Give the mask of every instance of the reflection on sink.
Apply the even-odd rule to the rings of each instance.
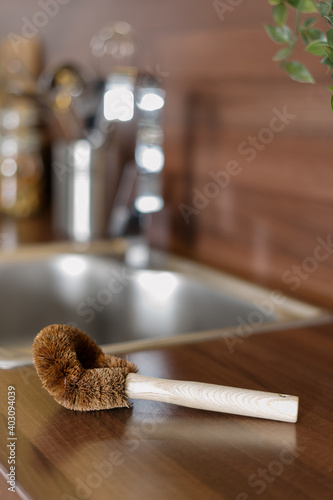
[[[158,340],[195,332],[207,331],[237,327],[247,318],[261,318],[261,323],[279,321],[279,313],[267,311],[220,288],[189,273],[169,268],[133,270],[108,257],[74,254],[61,254],[31,260],[0,263],[0,315],[1,321],[0,368],[31,362],[31,346],[34,337],[44,326],[55,323],[69,323],[85,331],[102,346],[127,343],[127,351],[139,341]]]

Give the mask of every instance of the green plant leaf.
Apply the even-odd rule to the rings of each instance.
[[[302,13],[310,13],[317,12],[317,8],[314,1],[312,0],[286,0],[286,2],[294,8],[298,10],[300,9]]]
[[[333,27],[333,16],[328,16],[324,15],[323,17],[327,20],[332,27]]]
[[[274,6],[273,11],[273,17],[277,25],[281,27],[284,25],[287,18],[287,9],[285,4],[283,3],[279,3],[278,5]]]
[[[308,36],[308,38],[311,40],[319,40],[326,41],[326,37],[324,33],[320,30],[316,28],[311,28],[303,32]]]
[[[287,26],[278,27],[274,26],[264,25],[266,31],[268,35],[274,42],[279,44],[283,44],[287,43],[290,44],[292,39],[292,33],[289,27]]]
[[[327,88],[332,94],[333,92],[333,85],[332,85]]]
[[[281,3],[281,0],[268,0],[270,2],[268,3],[274,6],[277,5]]]
[[[315,1],[317,8],[318,11],[321,17],[325,17],[324,18],[330,15],[333,7],[332,5],[332,1],[330,0],[315,0]]]
[[[325,52],[322,46],[323,42],[319,40],[314,40],[307,45],[305,49],[308,53],[318,56],[322,57],[325,56]]]
[[[306,45],[308,45],[309,41],[308,36],[307,38],[306,32],[301,32],[301,36],[302,42]]]
[[[321,60],[321,63],[324,64],[330,68],[333,69],[333,64],[329,57],[327,55],[325,58]]]
[[[331,29],[326,32],[327,43],[331,46],[333,46],[333,29]]]
[[[332,63],[333,63],[333,47],[332,47],[329,45],[322,45],[322,47],[325,52]]]
[[[311,74],[303,64],[297,61],[292,61],[283,65],[282,67],[287,73],[290,77],[292,79],[298,82],[305,83],[314,83],[315,81],[312,75]]]
[[[313,17],[310,17],[306,19],[301,27],[301,30],[304,30],[311,27],[317,22],[317,18]]]
[[[280,61],[286,58],[290,53],[290,49],[289,47],[285,47],[281,49],[272,57],[273,61]]]

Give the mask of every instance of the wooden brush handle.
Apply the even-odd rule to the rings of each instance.
[[[126,394],[128,398],[151,400],[169,403],[194,408],[233,414],[296,423],[298,414],[298,397],[294,396],[264,392],[196,382],[178,381],[155,378],[129,373],[126,379]]]

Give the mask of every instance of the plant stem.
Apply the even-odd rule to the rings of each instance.
[[[303,3],[304,0],[300,0],[299,6],[297,10],[296,23],[295,30],[295,34],[290,45],[290,51],[288,55],[285,59],[280,62],[279,67],[283,68],[287,61],[289,60],[293,53],[295,49],[298,40],[300,28],[301,12],[302,7]]]
[[[303,4],[303,0],[301,0],[299,4],[299,6],[297,10],[296,23],[295,32],[294,43],[293,48],[294,48],[297,42],[299,34],[300,23],[301,17],[301,11]]]

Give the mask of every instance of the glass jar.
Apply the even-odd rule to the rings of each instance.
[[[38,213],[43,203],[44,181],[44,168],[41,151],[42,145],[42,132],[39,126],[39,109],[33,101],[25,98],[10,98],[0,111],[0,212],[17,217],[26,217]]]

